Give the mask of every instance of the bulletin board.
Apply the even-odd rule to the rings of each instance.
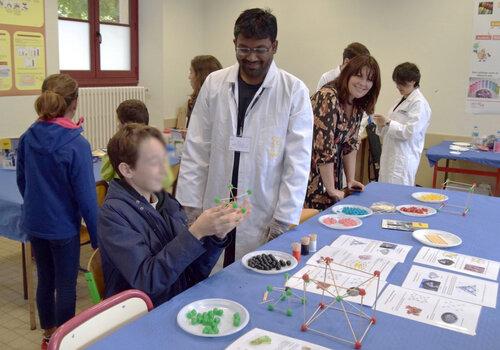
[[[0,96],[13,96],[38,94],[46,74],[45,27],[44,0],[1,0],[0,5]]]

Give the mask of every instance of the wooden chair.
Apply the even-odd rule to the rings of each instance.
[[[104,295],[105,289],[105,283],[102,268],[101,257],[99,247],[92,254],[87,265],[87,272],[85,272],[85,276],[90,294],[92,302],[95,304],[99,303]]]
[[[315,209],[305,208],[304,207],[301,213],[300,221],[300,225],[301,224],[319,213],[319,210]]]
[[[109,334],[128,323],[148,313],[153,307],[151,300],[146,294],[138,290],[126,290],[107,299],[75,316],[59,327],[52,336],[48,346],[48,350],[67,350],[82,349],[86,348],[99,339]]]
[[[108,184],[105,180],[101,180],[97,182],[96,183],[96,187],[97,201],[99,208],[103,205],[107,192],[108,188]],[[80,231],[80,246],[82,246],[90,243],[90,236],[86,226],[82,224]]]

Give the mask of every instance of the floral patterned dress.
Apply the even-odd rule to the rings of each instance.
[[[305,202],[305,207],[323,210],[327,208],[335,203],[335,199],[329,196],[321,178],[319,170],[319,166],[325,164],[333,163],[335,180],[335,189],[343,189],[342,178],[342,156],[358,149],[359,144],[358,139],[358,133],[363,114],[363,110],[359,109],[354,106],[352,116],[348,117],[345,113],[337,97],[337,92],[333,81],[325,85],[311,97],[314,117],[313,145],[311,165],[311,169]]]

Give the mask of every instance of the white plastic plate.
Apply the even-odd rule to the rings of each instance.
[[[449,199],[448,196],[445,195],[440,193],[430,192],[414,192],[413,194],[412,192],[412,197],[417,200],[422,202],[429,203],[442,203],[448,200]],[[441,196],[441,199],[431,200],[426,200],[422,198],[422,197],[426,195],[437,195]]]
[[[464,142],[454,142],[451,144],[461,147],[471,147],[472,145],[470,143]]]
[[[277,274],[285,272],[292,270],[296,267],[298,263],[296,259],[291,255],[287,253],[279,251],[269,250],[263,250],[261,251],[257,251],[251,252],[245,255],[241,260],[243,265],[247,268],[258,273],[263,274]],[[291,261],[291,265],[289,266],[282,267],[281,270],[261,270],[248,266],[248,260],[253,257],[257,255],[261,255],[262,254],[271,254],[278,260],[282,259],[286,261],[289,260]]]
[[[462,239],[456,235],[452,233],[444,231],[431,229],[421,229],[413,232],[413,237],[417,240],[423,244],[434,247],[441,248],[445,248],[454,247],[462,244]],[[437,241],[444,241],[441,243]]]
[[[362,220],[356,217],[347,216],[331,214],[326,214],[328,215],[324,215],[319,218],[319,222],[327,227],[334,229],[343,230],[355,229],[356,228],[361,226],[362,224]],[[340,223],[339,220],[354,220],[356,223],[356,225],[350,226],[346,226]],[[326,220],[331,219],[335,220],[335,224],[331,224],[327,222],[325,222],[325,218]]]
[[[405,204],[407,205],[401,205],[396,207],[396,208],[401,214],[409,216],[418,217],[424,217],[431,216],[437,213],[437,210],[431,207],[419,205],[409,204]],[[428,213],[422,214],[406,212],[405,212],[400,209],[404,208],[405,207],[411,207],[426,208]]]
[[[372,215],[373,213],[372,209],[363,206],[357,205],[351,205],[348,204],[344,205],[337,205],[332,207],[332,212],[335,214],[349,216],[351,217],[364,218]],[[346,214],[341,211],[346,207],[361,209],[367,211],[367,214],[363,215],[356,215]]]
[[[177,315],[177,324],[185,331],[191,334],[202,337],[222,337],[236,333],[244,328],[248,324],[250,317],[248,310],[240,304],[232,300],[215,298],[213,299],[205,299],[196,301],[186,305],[181,309]],[[187,313],[194,309],[199,313],[207,312],[215,308],[222,309],[224,313],[221,317],[218,334],[203,334],[203,326],[199,324],[195,325],[192,325],[190,319],[187,318]],[[233,327],[233,314],[237,312],[240,314],[241,325],[237,327]]]

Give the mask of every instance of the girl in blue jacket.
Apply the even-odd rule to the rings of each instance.
[[[75,315],[76,287],[80,253],[80,242],[79,235],[82,217],[85,221],[90,235],[92,246],[96,248],[96,229],[97,203],[90,145],[81,134],[83,129],[72,121],[77,106],[78,94],[78,86],[75,80],[65,74],[55,74],[46,78],[42,86],[42,92],[35,102],[35,108],[39,118],[21,137],[18,148],[17,183],[24,202],[22,210],[21,228],[28,236],[33,248],[37,268],[38,284],[36,297],[41,327],[45,330],[42,349],[47,346],[49,338],[56,328]]]
[[[249,208],[241,209],[225,204],[207,210],[188,228],[187,219],[179,203],[161,188],[166,174],[165,162],[167,158],[164,140],[160,132],[155,128],[138,124],[127,124],[117,132],[109,142],[107,149],[111,164],[120,178],[112,181],[100,213],[98,224],[98,236],[105,282],[105,293],[107,297],[127,289],[138,289],[148,294],[156,306],[170,299],[208,276],[224,248],[230,242],[226,235],[249,215]]]

